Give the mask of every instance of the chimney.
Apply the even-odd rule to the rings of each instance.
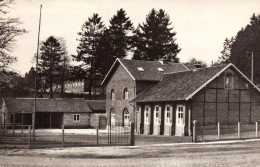
[[[162,64],[162,65],[167,64],[171,61],[168,60],[163,58],[161,58],[157,61]]]
[[[203,67],[202,66],[200,63],[195,63],[194,65],[195,69],[199,69]]]

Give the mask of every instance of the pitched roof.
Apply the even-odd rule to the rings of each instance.
[[[167,64],[161,64],[160,62],[156,61],[133,60],[132,60],[120,58],[118,58],[114,63],[110,70],[106,76],[102,83],[103,84],[109,80],[116,68],[120,63],[134,80],[139,81],[137,80],[144,81],[159,81],[161,80],[164,73],[175,72],[183,71],[187,71],[188,69],[186,66],[180,63],[176,63],[170,62]],[[138,67],[142,67],[143,71],[138,70]],[[157,69],[160,68],[164,70],[160,71]]]
[[[259,89],[239,71],[234,65],[230,64],[226,65],[222,65],[205,68],[200,69],[187,71],[183,72],[179,72],[175,73],[165,74],[161,82],[160,82],[151,88],[140,93],[134,100],[134,101],[139,102],[144,102],[151,101],[149,102],[162,101],[169,101],[188,100],[200,90],[224,71],[231,66],[233,67],[240,73],[259,91]]]
[[[75,99],[69,98],[57,99],[51,98],[53,99],[45,98],[38,98],[36,101],[36,111],[39,112],[91,112],[91,110],[87,103],[86,103],[84,99]],[[8,112],[33,112],[34,110],[34,98],[5,98],[4,101]],[[3,110],[3,105],[2,108]]]
[[[86,102],[92,111],[105,111],[106,110],[106,106],[104,105],[106,105],[105,100],[86,100]]]

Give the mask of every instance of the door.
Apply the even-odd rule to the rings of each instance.
[[[106,129],[106,117],[104,116],[99,116],[99,129]]]
[[[177,105],[176,112],[176,134],[174,135],[179,136],[184,136],[185,119],[185,106],[183,105]]]

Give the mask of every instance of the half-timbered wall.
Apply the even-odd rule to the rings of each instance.
[[[239,122],[247,124],[258,121],[260,121],[260,95],[253,86],[250,85],[243,76],[236,71],[234,69],[230,68],[215,79],[204,88],[195,95],[192,99],[192,120],[196,120],[200,123],[206,125],[215,124],[219,122],[223,124],[235,124]],[[225,87],[226,77],[227,73],[233,73],[233,80],[230,81],[232,85],[231,87]]]

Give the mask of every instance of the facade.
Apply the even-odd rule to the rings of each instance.
[[[35,128],[59,128],[63,125],[67,128],[95,128],[99,126],[99,117],[105,118],[105,101],[85,101],[84,99],[60,98],[53,99],[45,98],[37,98],[36,101]],[[1,120],[2,124],[6,125],[15,123],[21,125],[32,125],[32,119],[34,111],[34,98],[4,98],[2,103],[1,110]]]
[[[165,74],[162,80],[154,86],[138,95],[134,100],[137,106],[137,117],[141,118],[135,123],[140,126],[139,133],[154,135],[171,135],[180,136],[191,135],[192,131],[192,124],[195,119],[199,124],[207,126],[208,125],[215,125],[218,123],[225,125],[237,124],[239,122],[243,124],[248,124],[260,121],[260,90],[233,65],[229,64],[230,65],[223,65],[206,68],[191,70],[183,72]]]
[[[195,119],[200,125],[215,125],[219,123],[226,125],[236,124],[240,122],[243,124],[248,124],[260,121],[260,90],[243,74],[232,64],[215,66],[207,68],[196,68],[191,70],[187,69],[184,65],[176,63],[164,63],[145,61],[117,59],[108,73],[103,82],[106,86],[106,109],[108,121],[108,125],[113,125],[117,124],[125,126],[131,122],[135,122],[137,133],[149,135],[161,135],[188,136],[192,134],[192,125]]]
[[[135,115],[136,106],[135,103],[130,103],[140,92],[153,86],[161,80],[164,73],[167,72],[173,72],[184,71],[188,69],[182,64],[178,63],[167,63],[151,61],[130,60],[124,59],[117,59],[106,76],[101,85],[106,85],[106,109],[108,121],[107,120],[108,125],[119,125],[128,126],[132,122],[136,122],[136,119],[141,119]]]

